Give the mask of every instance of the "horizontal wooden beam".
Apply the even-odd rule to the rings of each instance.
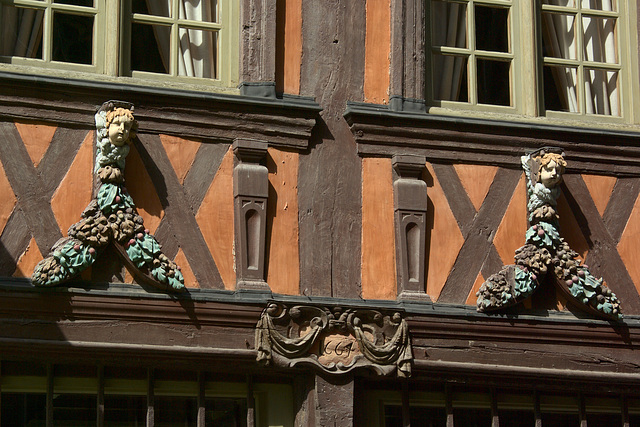
[[[565,150],[569,173],[586,173],[619,176],[640,176],[640,132],[548,125],[536,123],[446,116],[410,111],[393,111],[388,106],[352,102],[348,104],[344,117],[350,126],[356,140],[359,154],[363,156],[389,156],[401,154],[425,155],[427,161],[437,163],[465,163],[484,164],[520,169],[520,156],[545,146],[559,147]]]

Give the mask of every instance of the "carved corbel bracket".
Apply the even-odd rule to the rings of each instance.
[[[255,344],[258,352],[257,361],[266,365],[272,363],[282,366],[310,365],[326,373],[335,374],[343,374],[359,368],[368,368],[381,375],[396,374],[401,377],[408,377],[411,373],[412,352],[407,323],[399,311],[383,311],[359,308],[329,307],[306,305],[287,305],[272,301],[263,312],[261,318],[256,327]]]
[[[268,194],[268,168],[261,163],[267,154],[267,143],[263,141],[242,139],[236,139],[233,144],[233,149],[236,159],[233,176],[234,188],[235,236],[237,289],[269,290],[265,277],[266,218]]]
[[[398,280],[398,298],[407,299],[431,301],[425,290],[426,228],[428,199],[427,198],[427,186],[421,175],[425,169],[426,160],[424,156],[396,155],[392,159],[392,164],[397,176],[393,184],[394,192],[397,270]]]

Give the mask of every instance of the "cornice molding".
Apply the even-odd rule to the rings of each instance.
[[[0,117],[58,124],[74,127],[91,128],[86,118],[93,116],[104,99],[128,99],[136,105],[136,117],[140,124],[139,133],[157,133],[201,139],[205,142],[221,142],[231,143],[234,138],[262,139],[269,142],[270,146],[303,150],[307,148],[311,132],[321,108],[312,98],[288,95],[279,98],[255,97],[140,86],[114,83],[0,72]]]
[[[428,162],[487,164],[515,169],[520,167],[520,156],[527,152],[546,146],[555,146],[563,149],[570,164],[569,173],[590,173],[623,176],[640,176],[640,132],[558,126],[553,125],[437,115],[412,111],[394,111],[385,105],[349,102],[344,115],[356,139],[358,153],[362,156],[391,156],[395,154],[412,154],[425,156]]]

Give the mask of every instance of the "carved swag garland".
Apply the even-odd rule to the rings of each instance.
[[[333,307],[304,306],[300,305],[289,307],[279,303],[272,302],[265,309],[256,328],[255,343],[258,352],[257,361],[266,365],[273,361],[290,366],[298,364],[311,364],[328,373],[344,373],[360,367],[370,368],[381,374],[389,374],[397,371],[397,376],[406,377],[411,375],[412,352],[407,324],[399,312],[385,313],[376,310]],[[332,348],[340,361],[325,361],[322,357],[328,346],[327,340],[336,335],[344,337],[346,343],[351,338],[354,342],[342,347],[336,346]]]
[[[559,233],[559,219],[556,209],[556,201],[560,194],[559,184],[566,165],[561,149],[545,148],[522,157],[521,161],[527,180],[528,207],[530,227],[526,233],[526,244],[517,250],[515,254],[516,265],[505,266],[482,284],[477,294],[477,310],[483,312],[496,310],[517,304],[532,295],[548,273],[561,291],[570,299],[584,306],[595,314],[604,317],[618,319],[622,317],[619,300],[603,282],[592,275],[587,266],[581,263],[576,252],[572,250]]]
[[[130,143],[137,129],[137,122],[133,116],[131,104],[117,101],[108,101],[102,105],[95,116],[97,147],[94,171],[99,181],[99,188],[96,196],[81,214],[82,219],[68,229],[68,237],[60,239],[53,247],[49,255],[35,267],[32,277],[32,283],[37,286],[55,286],[72,279],[94,263],[100,253],[109,243],[113,243],[123,259],[131,268],[137,279],[164,290],[177,291],[184,289],[184,280],[179,267],[162,253],[160,245],[144,226],[143,218],[138,214],[133,200],[124,186],[124,175],[125,159],[130,149]]]

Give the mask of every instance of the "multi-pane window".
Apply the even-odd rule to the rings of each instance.
[[[634,68],[631,48],[634,32],[629,30],[633,23],[634,6],[618,0],[542,0],[538,1],[490,0],[429,0],[430,74],[428,93],[433,105],[452,108],[478,108],[492,111],[513,112],[531,116],[542,115],[564,114],[632,119],[629,111],[633,102],[632,95],[638,84],[630,77]]]
[[[512,78],[512,70],[514,57],[510,26],[511,2],[503,1],[492,4],[473,0],[466,2],[442,1],[432,1],[432,8],[433,84],[434,98],[438,100],[463,102],[473,104],[485,104],[509,106],[514,104],[511,96]]]
[[[247,426],[250,405],[255,425],[264,426],[293,425],[293,393],[291,385],[287,383],[244,382],[233,376],[234,381],[223,381],[220,373],[154,369],[120,366],[111,366],[48,364],[32,362],[1,361],[0,366],[0,425],[5,426],[76,426],[99,425],[110,427],[154,425],[158,427],[194,427],[198,426],[237,427]]]
[[[187,0],[123,0],[119,2],[103,0],[0,0],[0,26],[2,33],[0,41],[0,62],[29,66],[44,66],[50,68],[147,79],[176,79],[194,83],[211,83],[232,88],[237,84],[238,66],[238,3],[226,0],[210,0],[194,2]]]

